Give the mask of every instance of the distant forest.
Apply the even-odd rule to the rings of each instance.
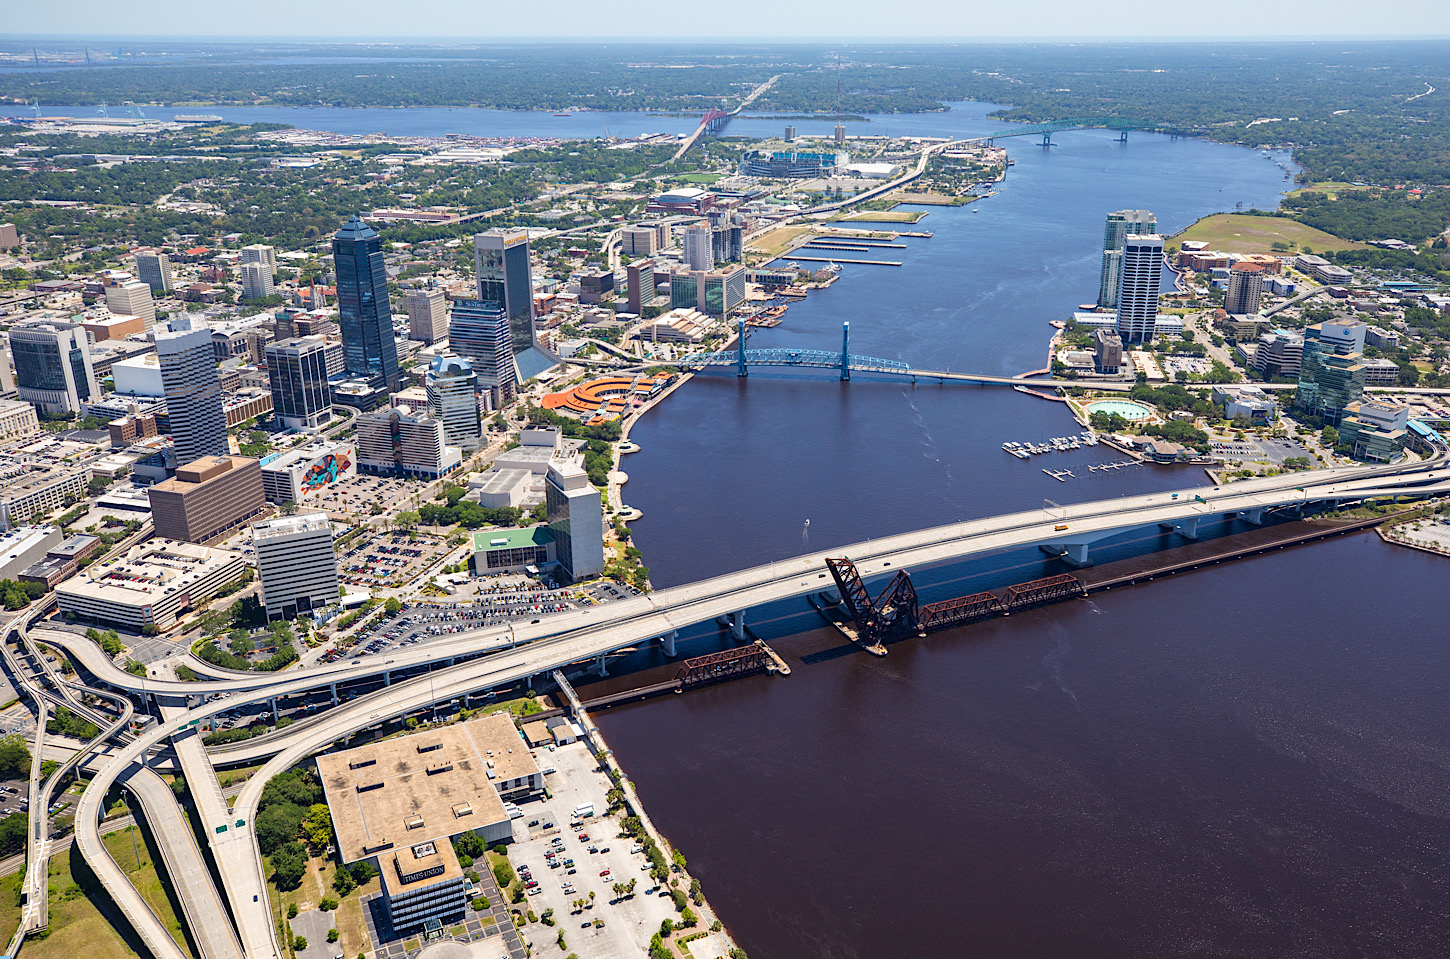
[[[205,62],[181,56],[168,63],[123,57],[117,64],[65,71],[40,67],[0,75],[0,97],[56,104],[122,103],[204,104],[211,103],[396,107],[438,105],[502,108],[694,111],[735,104],[752,88],[776,73],[783,79],[753,107],[780,113],[904,113],[943,110],[950,101],[968,99],[1003,104],[1002,118],[1027,121],[1106,116],[1128,120],[1146,129],[1172,129],[1243,145],[1290,145],[1311,179],[1450,185],[1450,41],[1289,43],[842,45],[838,47],[758,44],[683,47],[660,44],[456,45],[449,47],[216,47]]]

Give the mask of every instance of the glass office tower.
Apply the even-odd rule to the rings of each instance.
[[[354,215],[334,236],[333,247],[340,329],[344,351],[345,369],[349,375],[365,378],[374,384],[396,392],[400,387],[400,374],[386,282],[385,264],[379,235]]]

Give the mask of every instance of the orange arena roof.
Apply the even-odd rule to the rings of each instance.
[[[565,391],[547,394],[543,397],[543,408],[551,410],[560,410],[582,415],[592,413],[604,408],[606,412],[617,414],[625,412],[631,397],[644,399],[668,382],[669,377],[661,375],[635,378],[622,376],[606,377],[588,381]]]

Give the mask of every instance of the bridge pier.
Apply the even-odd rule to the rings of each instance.
[[[660,638],[665,656],[669,658],[675,658],[677,655],[677,648],[678,630],[674,630]]]
[[[738,321],[737,348],[737,377],[744,378],[748,376],[748,372],[745,353],[746,347],[746,324],[743,318]]]
[[[602,653],[596,656],[592,669],[601,677],[607,675],[606,660],[606,655]]]
[[[1240,511],[1240,518],[1249,523],[1255,525],[1262,525],[1263,519],[1264,507],[1255,507],[1251,509]]]
[[[339,701],[336,682],[329,685],[331,697],[331,702],[334,706],[338,705]]]
[[[731,635],[734,640],[739,641],[744,641],[747,637],[745,629],[745,611],[741,610],[733,614],[731,622]]]
[[[1176,523],[1166,522],[1158,524],[1161,528],[1169,532],[1179,532],[1185,539],[1198,540],[1197,529],[1200,517],[1193,516]]]
[[[1075,543],[1073,544],[1045,544],[1040,547],[1042,551],[1058,558],[1074,569],[1084,568],[1093,565],[1088,555],[1089,549],[1089,543]]]
[[[849,327],[849,320],[843,323],[843,335],[840,372],[840,379],[843,381],[850,381]]]
[[[274,724],[278,721],[279,717],[277,698],[272,696],[268,701],[272,714]]]
[[[1128,143],[1128,133],[1127,129],[1122,129],[1119,136],[1117,139],[1117,142],[1124,143]]]
[[[1042,135],[1042,147],[1051,147],[1052,145],[1050,132],[1044,132]]]

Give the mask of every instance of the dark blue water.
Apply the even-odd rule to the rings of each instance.
[[[658,824],[686,854],[712,902],[751,957],[1317,957],[1442,957],[1450,937],[1450,747],[1450,650],[1444,642],[1446,561],[1355,535],[892,646],[884,660],[846,650],[802,602],[752,610],[751,622],[795,667],[789,679],[761,677],[601,714],[598,721]],[[645,512],[632,529],[659,586],[804,552],[976,515],[1202,483],[1198,470],[1139,470],[1056,483],[1041,468],[1111,459],[1101,449],[1020,461],[999,450],[1004,439],[1040,439],[1077,429],[1062,406],[1003,390],[774,377],[699,376],[636,426],[625,499]],[[1095,296],[1102,216],[1111,209],[1148,207],[1168,233],[1213,210],[1275,206],[1283,173],[1257,153],[1190,141],[1089,132],[1057,135],[1050,151],[1029,140],[1008,141],[1016,162],[1000,195],[969,209],[935,209],[919,226],[934,237],[909,241],[900,268],[849,266],[834,287],[790,308],[781,327],[756,334],[751,344],[837,349],[842,321],[850,320],[853,350],[937,368],[1011,374],[1044,365],[1048,323]],[[1037,577],[1056,568],[1035,551],[1019,551],[914,575],[929,600]],[[1094,549],[1102,560],[1173,541],[1147,530]],[[719,642],[706,625],[687,632],[686,655]]]

